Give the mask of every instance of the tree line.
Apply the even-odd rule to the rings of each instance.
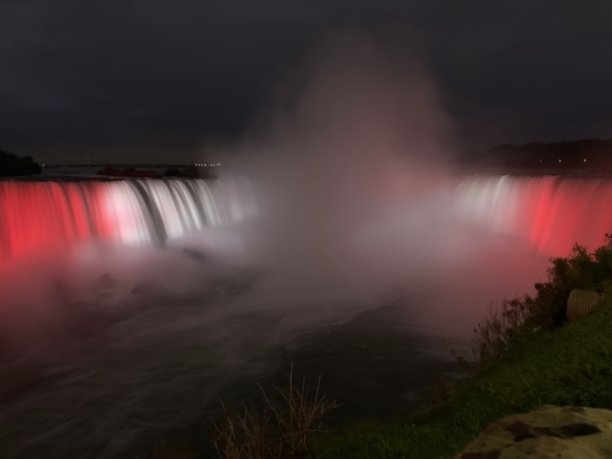
[[[39,164],[37,164],[30,156],[20,157],[12,153],[10,153],[0,150],[0,176],[12,176],[31,175],[40,174],[42,170]]]

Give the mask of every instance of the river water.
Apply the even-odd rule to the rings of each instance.
[[[612,196],[610,182],[603,178],[581,179],[550,177],[471,177],[453,183],[452,192],[407,206],[404,215],[395,206],[392,219],[369,220],[352,245],[344,243],[345,233],[315,227],[293,239],[284,232],[270,235],[270,225],[257,225],[257,205],[241,197],[245,187],[225,190],[217,184],[148,181],[100,183],[0,182],[0,239],[3,247],[1,348],[0,389],[0,448],[5,458],[142,457],[165,435],[192,435],[205,438],[206,424],[219,413],[219,397],[229,404],[256,400],[259,382],[265,387],[283,383],[292,364],[296,377],[322,378],[322,391],[343,404],[328,419],[333,423],[364,416],[395,416],[410,413],[426,402],[433,385],[460,372],[450,350],[469,351],[471,329],[492,305],[514,295],[531,292],[533,283],[544,278],[548,256],[565,255],[575,240],[596,247],[612,222],[607,203]],[[269,252],[265,243],[250,253],[248,235],[263,233],[283,250]],[[28,212],[38,200],[49,212]]]

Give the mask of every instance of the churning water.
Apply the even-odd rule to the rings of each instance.
[[[324,389],[345,403],[345,414],[378,414],[411,409],[424,390],[440,373],[455,368],[447,350],[464,344],[470,329],[493,300],[529,291],[532,284],[543,277],[547,256],[565,255],[576,241],[595,248],[612,225],[612,181],[602,178],[472,176],[451,180],[401,205],[382,208],[344,224],[333,217],[335,207],[325,209],[333,227],[299,207],[291,215],[297,222],[274,229],[282,215],[269,219],[264,203],[247,180],[235,178],[211,181],[179,180],[0,182],[0,294],[2,363],[0,370],[0,446],[3,457],[140,457],[160,436],[214,416],[219,394],[231,398],[257,381],[276,378],[294,360],[297,368],[314,375],[322,372]],[[273,257],[265,250],[270,246],[279,247]],[[299,239],[285,233],[301,232]]]

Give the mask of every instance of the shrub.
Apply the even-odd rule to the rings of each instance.
[[[270,396],[260,387],[264,403],[264,410],[255,411],[245,406],[239,413],[230,413],[222,403],[225,418],[216,425],[213,434],[213,441],[219,457],[226,459],[272,459],[308,457],[310,451],[308,442],[310,434],[320,431],[322,420],[326,413],[336,408],[338,404],[320,395],[320,375],[313,393],[306,389],[306,380],[304,376],[300,389],[293,386],[293,370],[289,376],[289,387],[285,389],[276,388],[276,397]]]
[[[42,169],[37,163],[35,163],[31,157],[19,157],[14,154],[4,152],[0,150],[0,176],[15,176],[41,174]]]
[[[478,363],[482,364],[487,363],[504,354],[522,338],[527,333],[524,326],[529,314],[526,303],[518,299],[514,299],[509,301],[503,301],[501,306],[493,306],[485,320],[477,325],[473,332],[473,336],[472,353]]]
[[[573,289],[582,289],[604,292],[609,289],[612,276],[612,235],[606,233],[606,244],[591,253],[579,245],[575,245],[568,257],[564,258],[559,257],[550,259],[552,265],[548,270],[548,281],[535,284],[536,295],[503,301],[501,306],[493,307],[488,316],[474,329],[472,350],[475,360],[482,365],[503,356],[526,339],[529,335],[554,329],[564,325],[566,318],[566,304],[568,296]]]

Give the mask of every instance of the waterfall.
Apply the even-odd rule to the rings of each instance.
[[[44,251],[62,251],[79,242],[106,241],[135,246],[158,245],[208,227],[220,227],[241,221],[258,212],[251,184],[245,179],[233,178],[216,180],[175,179],[163,180],[75,181],[70,182],[48,181],[0,181],[0,260],[12,259]],[[600,177],[467,176],[452,186],[452,212],[458,218],[471,221],[488,230],[522,238],[540,252],[556,256],[565,256],[576,242],[592,250],[603,243],[605,233],[612,232],[612,180]]]
[[[170,180],[90,181],[61,182],[47,181],[32,182],[16,181],[0,182],[0,260],[17,258],[44,251],[61,251],[79,242],[96,241],[108,241],[131,245],[145,245],[160,244],[200,230],[205,227],[217,227],[238,222],[254,214],[257,209],[249,183],[244,179],[235,178],[219,180],[196,180],[174,179]]]
[[[476,177],[463,178],[457,187],[455,195],[455,211],[473,219],[479,223],[496,231],[522,238],[539,251],[554,256],[566,256],[574,244],[578,243],[592,250],[604,243],[606,233],[612,232],[612,180],[604,177],[566,177],[558,176],[530,177],[512,176]]]

